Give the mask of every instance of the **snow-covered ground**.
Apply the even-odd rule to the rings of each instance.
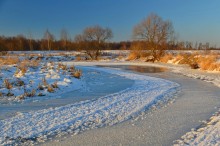
[[[19,69],[19,67],[10,65],[11,66],[2,66],[0,70],[0,104],[7,103],[11,103],[9,102],[15,101],[19,102],[24,100],[24,99],[50,95],[51,96],[62,94],[62,93],[75,90],[82,88],[82,83],[80,79],[76,79],[71,73],[73,73],[77,70],[72,65],[72,69],[63,64],[59,63],[49,62],[45,62],[47,63],[39,63],[39,66],[31,67],[24,67],[26,71],[22,72],[22,69]]]
[[[91,101],[83,101],[79,103],[71,104],[61,107],[53,108],[42,110],[36,112],[22,113],[12,118],[6,119],[0,121],[0,143],[4,145],[14,143],[20,144],[26,141],[30,142],[36,141],[41,142],[47,140],[48,137],[55,135],[60,135],[68,133],[78,133],[84,131],[88,129],[102,127],[106,125],[113,125],[119,123],[128,119],[133,116],[135,116],[140,112],[149,108],[153,105],[160,101],[166,100],[166,95],[174,92],[179,85],[173,82],[157,78],[149,77],[115,70],[101,69],[96,70],[108,72],[112,74],[116,74],[135,81],[134,85],[127,89],[114,94],[112,94],[102,97],[97,100]]]
[[[73,133],[76,134],[89,129],[101,127],[108,125],[113,125],[126,120],[158,102],[158,100],[165,100],[164,96],[177,88],[179,85],[170,81],[129,73],[104,69],[100,69],[98,70],[108,72],[112,74],[116,74],[135,81],[135,84],[131,87],[120,92],[102,97],[100,99],[91,101],[84,101],[64,106],[42,110],[36,112],[22,113],[11,118],[0,121],[0,144],[7,144],[16,143],[18,144],[25,143],[29,144],[36,141],[41,142],[55,135],[61,135],[69,133]],[[109,63],[109,65],[126,65],[136,65],[166,67],[172,72],[192,78],[201,80],[212,83],[220,88],[220,77],[219,73],[211,73],[198,70],[193,70],[183,65],[179,65],[156,63],[156,64],[141,62],[127,62],[122,58],[120,62],[117,58],[109,61],[93,62],[92,64],[88,62],[77,62],[78,65],[105,65]],[[179,140],[175,141],[175,145],[220,145],[220,140],[219,136],[220,132],[220,117],[218,112],[199,128],[187,133]],[[55,73],[48,71],[48,78],[50,75],[51,83],[55,81],[51,76]],[[53,60],[59,61],[63,59],[55,56]],[[15,89],[15,95],[19,95],[21,91]],[[62,84],[65,82],[63,77],[60,76]],[[105,52],[107,53],[114,54],[115,52]],[[2,92],[6,92],[6,89],[2,89]],[[6,73],[10,75],[10,71]],[[32,75],[35,74],[31,70]],[[26,81],[30,81],[27,77]],[[66,60],[72,60],[73,58]],[[12,72],[10,76],[13,76]],[[72,87],[68,89],[72,90]]]

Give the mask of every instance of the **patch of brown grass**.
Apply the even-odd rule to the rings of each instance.
[[[16,64],[20,61],[18,57],[13,57],[7,56],[5,57],[1,57],[0,59],[1,65],[12,65]]]

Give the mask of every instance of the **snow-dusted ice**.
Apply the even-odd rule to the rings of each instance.
[[[135,81],[133,86],[119,92],[102,97],[96,100],[89,100],[67,105],[65,106],[41,110],[35,112],[23,113],[19,114],[14,117],[0,121],[0,144],[7,144],[24,141],[28,140],[41,141],[47,140],[48,136],[57,135],[67,132],[72,132],[76,134],[85,130],[94,128],[101,127],[108,125],[113,125],[124,121],[136,115],[140,112],[149,108],[160,100],[163,100],[163,97],[176,89],[180,85],[178,84],[167,80],[156,78],[124,72],[117,70],[104,69],[91,67],[91,69],[95,69],[100,71],[104,71],[112,74],[116,74]]]

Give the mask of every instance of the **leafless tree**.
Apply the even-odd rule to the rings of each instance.
[[[44,34],[44,40],[48,41],[47,42],[47,47],[49,51],[51,50],[53,39],[54,41],[54,36],[50,33],[48,29],[47,29],[45,33]]]
[[[25,38],[24,35],[20,34],[16,36],[16,37],[18,41],[18,49],[20,50],[24,50],[24,42]]]
[[[63,29],[61,30],[60,39],[62,43],[63,48],[66,50],[67,50],[68,34],[68,33],[66,29]]]
[[[133,32],[134,37],[139,40],[145,40],[147,43],[147,47],[150,51],[154,61],[159,59],[163,53],[162,53],[165,48],[166,44],[172,37],[174,33],[174,31],[173,26],[171,22],[167,20],[164,21],[161,17],[155,14],[154,14],[149,15],[149,16],[136,26],[134,27]]]
[[[33,49],[33,42],[32,44],[33,39],[31,31],[29,31],[28,34],[28,39],[29,47],[32,52]]]
[[[85,28],[82,34],[76,35],[75,38],[75,42],[77,42],[78,43],[80,47],[79,47],[80,49],[85,51],[88,56],[91,58],[89,59],[93,59],[97,60],[101,53],[102,48],[104,48],[105,44],[105,42],[113,37],[113,35],[111,29],[107,28],[103,28],[97,25],[98,26],[89,27]]]

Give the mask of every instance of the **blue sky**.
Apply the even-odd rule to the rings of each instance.
[[[132,40],[132,31],[133,27],[145,18],[151,13],[156,13],[164,19],[168,19],[172,21],[179,40],[199,42],[209,42],[213,45],[220,46],[220,0],[0,0],[0,35],[11,36],[21,34],[28,35],[30,31],[34,38],[41,38],[46,29],[48,28],[50,32],[54,34],[57,40],[59,38],[61,29],[65,28],[69,33],[72,39],[77,34],[82,32],[84,28],[89,26],[98,25],[111,28],[114,34],[112,41]]]

